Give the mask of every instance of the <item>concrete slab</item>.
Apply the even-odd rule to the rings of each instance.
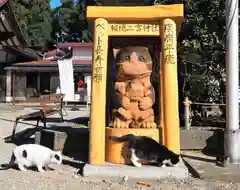
[[[181,150],[203,150],[210,153],[215,154],[222,154],[224,149],[223,142],[222,138],[223,140],[224,130],[220,128],[200,127],[193,127],[189,130],[187,130],[181,129],[180,134],[181,138],[180,139]]]
[[[124,165],[120,165],[107,163],[104,165],[94,165],[86,164],[83,169],[81,174],[85,177],[107,177],[116,178],[127,177],[133,179],[141,179],[156,180],[163,179],[169,177],[175,178],[178,179],[185,179],[189,177],[188,169],[184,166],[183,162],[181,161],[178,166],[174,167],[170,167],[162,168],[154,166],[143,166],[139,168],[132,166]]]
[[[88,152],[88,148],[89,136],[88,128],[73,128],[68,126],[66,127],[60,127],[58,128],[56,127],[52,129],[50,128],[41,130],[41,131],[36,133],[35,136],[35,142],[36,144],[40,144],[54,150],[60,150],[64,152],[64,153],[71,152],[77,152],[82,151],[87,153]]]
[[[220,181],[226,183],[234,181],[234,184],[239,183],[240,183],[240,169],[239,165],[233,165],[231,164],[226,167],[219,166],[219,164],[216,164],[216,158],[215,156],[205,155],[200,151],[182,151],[181,154],[182,154],[184,159],[191,168],[189,168],[189,174],[190,174],[195,178],[201,178],[201,180],[205,180],[209,183],[211,181],[215,181],[219,183]],[[206,189],[218,189],[216,188],[203,188]],[[225,189],[230,189],[229,187],[225,187]]]

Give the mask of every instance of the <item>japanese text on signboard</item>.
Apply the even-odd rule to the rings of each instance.
[[[173,44],[177,42],[174,42],[175,37],[174,39],[175,32],[174,34],[174,29],[172,24],[168,24],[164,25],[164,35],[165,33],[164,38],[164,52],[165,54],[164,59],[164,63],[167,64],[174,64],[176,63],[175,52],[176,51],[174,46],[175,45]]]
[[[112,25],[111,26],[111,31],[114,32],[135,32],[133,31],[138,32],[155,32],[159,31],[159,25],[157,24],[114,24]]]
[[[103,37],[105,32],[105,28],[104,24],[101,24],[101,23],[96,26],[96,30],[97,28],[99,32],[97,36],[97,39],[94,51],[95,51],[96,55],[95,60],[94,58],[95,66],[93,72],[93,80],[95,80],[97,82],[102,82],[103,78],[103,71],[104,65],[103,67],[104,55],[104,46]]]

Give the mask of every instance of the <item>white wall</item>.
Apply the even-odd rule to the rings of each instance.
[[[72,60],[92,60],[92,46],[86,46],[84,47],[72,47],[73,49],[73,53]],[[87,83],[87,92],[81,93],[76,93],[75,96],[75,100],[78,101],[85,101],[89,104],[91,100],[91,73],[83,73],[85,78],[84,77],[84,82]]]
[[[73,55],[72,59],[77,60],[92,60],[92,48],[91,46],[89,47],[73,47]]]

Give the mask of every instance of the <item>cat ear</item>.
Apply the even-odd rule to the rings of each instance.
[[[113,53],[115,59],[117,55],[120,50],[120,49],[113,48]]]

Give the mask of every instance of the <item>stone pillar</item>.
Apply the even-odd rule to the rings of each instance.
[[[178,93],[178,89],[177,66],[177,51],[176,24],[174,20],[170,19],[164,19],[161,24],[162,24],[161,29],[162,56],[163,76],[162,80],[163,88],[162,87],[163,98],[164,106],[163,104],[164,116],[164,132],[165,136],[164,139],[167,147],[176,153],[180,153],[180,128],[179,124]]]
[[[7,70],[6,75],[6,103],[8,103],[12,102],[12,92],[11,94],[12,88],[12,74],[11,70]]]
[[[106,124],[105,120],[106,110],[106,91],[107,69],[107,65],[108,43],[108,23],[105,19],[99,18],[94,21],[94,42],[92,72],[92,82],[91,91],[92,96],[91,99],[92,105],[91,103],[90,120],[90,127],[89,160],[89,164],[105,164],[105,136]]]

